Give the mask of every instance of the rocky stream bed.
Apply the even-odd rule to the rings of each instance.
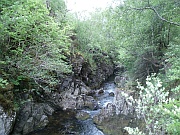
[[[125,135],[127,134],[123,127],[129,126],[132,127],[141,127],[142,124],[134,117],[134,107],[127,104],[126,98],[122,96],[122,89],[117,87],[114,83],[122,83],[122,78],[117,76],[114,80],[113,72],[117,71],[110,58],[107,62],[107,60],[100,60],[100,58],[106,58],[103,56],[96,56],[95,59],[97,67],[95,71],[90,70],[90,65],[84,61],[82,57],[77,57],[74,63],[74,73],[76,73],[74,80],[72,76],[68,76],[61,80],[60,84],[55,91],[48,91],[42,94],[40,101],[30,100],[28,98],[16,112],[6,113],[0,105],[0,135],[73,135]],[[119,66],[117,70],[124,72],[123,67]],[[133,95],[134,93],[130,91],[124,91],[129,95]]]
[[[117,105],[117,98],[120,98],[119,92],[116,92],[120,90],[115,86],[113,78],[109,78],[108,82],[104,83],[101,87],[93,97],[98,103],[98,108],[94,108],[94,109],[88,107],[81,110],[63,110],[55,111],[53,115],[49,117],[49,124],[44,128],[28,134],[29,135],[127,135],[127,133],[124,129],[125,126],[135,127],[137,126],[142,127],[142,122],[138,120],[132,115],[127,111],[132,111],[132,108],[122,105],[124,108],[119,107],[115,106]],[[120,112],[119,108],[121,109],[121,113],[117,113]],[[123,105],[123,98],[121,102]]]

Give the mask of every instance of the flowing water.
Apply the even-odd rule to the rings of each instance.
[[[81,121],[82,127],[82,129],[80,135],[106,135],[100,130],[99,130],[93,122],[92,120],[93,116],[94,116],[100,112],[100,109],[97,110],[84,110],[84,111],[89,113],[91,117],[90,119],[83,121]],[[99,106],[100,108],[104,107],[109,103],[113,103],[114,97],[109,95],[112,91],[114,94],[115,88],[114,82],[109,80],[106,84],[105,82],[102,87],[103,87],[104,93],[103,93],[99,95],[97,95],[97,100],[99,104]]]
[[[54,115],[49,118],[49,122],[48,126],[41,130],[34,132],[28,135],[105,135],[102,131],[97,128],[92,119],[94,115],[98,114],[100,111],[100,109],[96,110],[82,110],[90,114],[90,118],[86,120],[79,120],[75,118],[75,113],[77,112],[69,111],[58,111],[53,114]],[[96,95],[96,98],[99,104],[100,108],[101,108],[107,105],[105,104],[112,103],[114,99],[114,97],[109,95],[109,93],[114,92],[115,88],[114,81],[113,83],[112,79],[102,85],[102,87],[104,91],[102,94]]]

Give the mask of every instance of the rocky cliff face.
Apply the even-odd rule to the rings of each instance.
[[[69,87],[69,89],[64,91],[60,93],[56,92],[51,93],[47,93],[46,98],[47,98],[46,101],[52,106],[57,109],[61,109],[60,108],[64,110],[69,109],[79,109],[88,108],[93,110],[94,109],[98,107],[98,103],[97,102],[92,96],[88,96],[88,93],[91,93],[91,89],[84,84],[82,82],[80,88],[79,87],[75,89],[73,87]]]
[[[14,112],[10,112],[8,113],[4,111],[3,107],[0,106],[0,135],[8,135],[12,130],[13,125],[15,121],[16,113]]]
[[[86,62],[84,63],[83,64],[81,72],[82,80],[86,85],[93,89],[95,88],[99,88],[102,83],[110,76],[113,74],[114,70],[114,65],[111,59],[111,58],[106,55],[100,54],[96,55],[95,54],[93,58],[95,62],[95,67],[96,68],[92,69],[90,64]]]
[[[48,117],[50,114],[51,116],[54,111],[54,109],[47,104],[43,103],[36,103],[36,104],[32,102],[27,102],[21,107],[19,112],[18,113],[18,114],[14,128],[12,135],[24,135],[28,133],[38,129],[43,128],[47,125],[49,121],[48,122]]]
[[[113,74],[114,69],[114,65],[111,59],[107,55],[99,54],[93,57],[95,63],[95,67],[92,68],[92,65],[84,59],[81,55],[77,55],[72,58],[73,72],[72,74],[68,76],[61,80],[61,82],[58,86],[57,91],[48,93],[46,93],[46,98],[45,100],[49,102],[52,106],[56,108],[69,109],[82,109],[85,107],[91,109],[96,109],[97,107],[97,101],[95,101],[93,97],[92,98],[94,91],[93,93],[92,89],[99,88],[102,83],[110,76]]]

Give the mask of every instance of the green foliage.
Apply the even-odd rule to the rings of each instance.
[[[167,59],[166,60],[167,64],[165,68],[166,70],[166,75],[167,79],[165,79],[166,83],[167,81],[172,85],[170,85],[172,89],[172,91],[176,92],[177,94],[180,90],[180,62],[179,64],[180,58],[180,47],[179,43],[180,43],[179,39],[177,38],[176,44],[173,44],[171,45],[166,53],[166,55]]]
[[[169,93],[164,90],[166,89],[162,87],[162,83],[159,78],[154,76],[150,77],[147,77],[146,82],[146,87],[143,86],[138,83],[138,88],[140,89],[139,96],[136,100],[132,96],[128,97],[125,93],[124,95],[127,99],[128,104],[134,104],[135,106],[135,110],[138,117],[138,118],[142,118],[145,121],[146,125],[146,129],[148,130],[147,134],[151,135],[155,135],[164,134],[168,131],[170,133],[175,134],[179,134],[180,114],[180,105],[179,101],[175,101],[174,99],[168,99],[168,97]],[[140,130],[130,128],[124,128],[131,134],[137,134],[137,130],[139,135],[143,133],[138,131]]]
[[[66,8],[65,1],[63,0],[47,0],[46,3],[48,11],[49,9],[50,16],[54,17],[57,22],[65,23],[66,22],[68,18],[66,16],[67,9]],[[61,25],[62,27],[64,26],[62,25]]]
[[[40,90],[48,90],[53,89],[56,84],[59,83],[59,76],[62,74],[71,73],[71,67],[68,56],[70,51],[71,41],[69,37],[72,33],[73,26],[68,22],[68,18],[66,16],[66,6],[63,0],[8,0],[1,0],[0,3],[0,46],[0,88],[1,100],[5,103],[4,106],[8,106],[8,103],[17,102],[21,101],[21,95],[26,92],[31,94],[34,93],[39,96]],[[15,98],[12,97],[15,93]],[[12,98],[9,98],[10,95]],[[9,104],[10,106],[13,104]],[[28,96],[31,97],[32,95]]]
[[[1,78],[0,79],[0,87],[4,88],[8,83],[7,80],[5,80]]]
[[[180,101],[175,100],[168,103],[169,104],[164,104],[162,111],[163,110],[164,117],[165,115],[167,119],[171,118],[171,121],[168,123],[167,128],[168,132],[173,135],[177,135],[180,134],[180,128],[179,130],[180,124],[180,109],[179,111],[180,107]]]
[[[179,14],[180,9],[179,2],[175,1],[163,0],[153,0],[149,1],[135,0],[126,0],[123,5],[120,5],[116,7],[111,7],[103,11],[99,10],[98,12],[93,13],[88,16],[83,20],[81,16],[81,21],[76,21],[76,28],[75,28],[78,40],[78,44],[77,48],[83,55],[87,57],[90,62],[94,54],[88,54],[92,52],[96,53],[101,52],[105,52],[114,59],[114,63],[119,63],[123,64],[126,68],[129,75],[134,80],[138,79],[140,81],[144,83],[147,76],[153,73],[160,73],[164,74],[166,71],[166,75],[163,75],[164,82],[174,83],[176,91],[179,89],[179,85],[175,84],[179,79],[179,41],[180,31],[178,23],[180,19]],[[170,65],[172,66],[167,70],[167,67]]]
[[[108,26],[106,21],[108,21],[106,15],[107,17],[107,12],[99,10],[97,10],[97,11],[91,14],[90,13],[90,17],[88,17],[83,20],[83,19],[78,20],[74,21],[76,22],[75,26],[76,25],[75,29],[76,35],[78,42],[78,46],[76,46],[76,50],[78,51],[89,61],[93,68],[97,67],[95,65],[95,63],[93,57],[96,57],[96,55],[106,54],[116,61],[117,61],[116,56],[118,52],[118,46],[117,46],[112,43],[116,41],[114,40],[113,40],[111,35],[109,35],[109,29],[107,28]]]
[[[158,73],[163,67],[163,63],[165,58],[164,55],[174,44],[178,45],[179,43],[175,42],[175,39],[178,39],[179,32],[179,28],[176,24],[178,23],[180,18],[178,14],[179,10],[179,3],[175,1],[161,0],[157,1],[157,0],[146,1],[138,0],[128,0],[123,3],[125,4],[107,10],[107,23],[108,23],[106,27],[109,31],[109,35],[111,35],[116,42],[112,42],[114,46],[119,49],[119,55],[118,55],[120,62],[124,64],[128,70],[135,79],[139,79],[141,81],[145,80],[146,76],[150,75],[152,73]]]
[[[70,45],[70,43],[67,34],[71,29],[70,25],[66,23],[57,22],[53,17],[49,16],[49,11],[47,8],[44,0],[36,0],[38,1],[33,0],[23,1],[20,0],[15,2],[10,6],[3,8],[1,19],[1,24],[0,26],[4,29],[0,29],[2,34],[0,38],[2,39],[0,46],[1,50],[2,48],[1,58],[8,63],[7,64],[13,66],[9,68],[17,68],[14,70],[19,70],[23,74],[30,77],[36,80],[43,79],[47,81],[52,79],[55,80],[49,76],[51,76],[50,72],[54,71],[58,73],[70,72],[71,71],[70,67],[67,62],[63,61],[67,58],[63,55],[63,51],[67,51]],[[54,7],[53,11],[55,12],[57,9]]]

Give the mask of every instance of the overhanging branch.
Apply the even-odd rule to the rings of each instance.
[[[162,17],[157,11],[154,7],[150,6],[146,7],[140,8],[135,8],[131,7],[130,9],[139,10],[147,10],[145,9],[152,10],[161,20],[174,25],[179,26],[180,26],[180,24],[175,22],[170,21]]]

